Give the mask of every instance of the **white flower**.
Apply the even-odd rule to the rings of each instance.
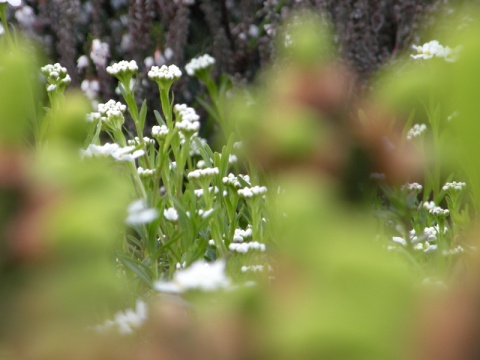
[[[214,63],[215,65],[215,59],[209,55],[205,54],[197,58],[192,59],[185,67],[186,71],[189,76],[194,76],[198,71],[202,70],[207,69],[213,65]]]
[[[171,207],[172,208],[165,209],[164,212],[164,217],[168,220],[173,222],[177,221],[179,217],[178,214],[177,210],[175,208]]]
[[[422,185],[421,185],[417,183],[407,183],[401,187],[401,190],[404,191],[416,193],[420,193],[421,192],[423,188]]]
[[[12,6],[20,6],[21,4],[21,0],[0,0],[0,4],[3,3],[7,3],[11,5]]]
[[[66,68],[61,66],[58,62],[54,64],[48,64],[42,67],[41,68],[41,72],[47,79],[47,91],[51,92],[58,88],[64,89],[71,81],[71,79],[67,72]]]
[[[78,69],[82,69],[87,68],[89,64],[89,60],[87,56],[85,55],[81,55],[77,60],[77,67]]]
[[[135,147],[132,146],[122,147],[115,143],[111,144],[109,143],[105,143],[107,144],[101,145],[90,144],[86,150],[81,151],[81,157],[104,156],[110,156],[119,161],[132,161],[139,157],[144,155],[146,153],[142,150],[135,150]]]
[[[100,103],[97,107],[97,115],[93,115],[105,124],[105,126],[109,127],[112,129],[119,129],[125,121],[123,114],[127,109],[126,105],[119,102],[115,102],[114,100],[110,100],[104,104]]]
[[[86,80],[83,80],[80,87],[83,92],[84,92],[88,99],[93,100],[98,96],[98,91],[99,93],[100,87],[99,82],[96,80],[90,80],[84,79]]]
[[[239,180],[240,179],[242,180],[249,185],[250,185],[250,179],[249,175],[243,175],[239,174],[238,177],[231,173],[229,173],[227,177],[223,177],[222,181],[225,185],[229,185],[237,189],[242,187],[243,186]]]
[[[153,208],[147,208],[145,202],[141,199],[139,199],[130,204],[128,208],[128,215],[126,221],[127,225],[139,225],[149,223],[156,219],[158,216],[158,211]]]
[[[115,63],[110,66],[107,67],[106,70],[109,75],[115,76],[119,76],[127,74],[132,74],[137,72],[138,68],[137,64],[134,60],[128,61],[122,60],[121,62]]]
[[[455,191],[459,191],[463,189],[466,185],[466,183],[464,182],[458,182],[452,181],[454,182],[447,182],[442,188],[443,191],[448,191],[450,190]]]
[[[106,65],[107,59],[109,56],[109,46],[106,42],[102,42],[98,39],[94,39],[92,42],[90,57],[96,66],[103,67],[107,66]]]
[[[23,28],[30,29],[34,26],[36,21],[36,17],[33,8],[29,6],[26,5],[15,11],[15,17],[18,22]]]
[[[209,187],[207,192],[217,194],[219,193],[219,189],[216,185],[215,187]],[[204,194],[204,190],[202,189],[196,189],[195,188],[194,193],[197,197],[202,197]]]
[[[437,206],[435,206],[435,207],[429,210],[430,214],[440,217],[447,217],[449,214],[449,210],[447,209],[442,209],[441,207]]]
[[[179,79],[181,77],[182,73],[179,68],[175,65],[172,65],[168,66],[164,65],[160,67],[156,66],[152,66],[150,71],[148,73],[148,77],[152,80],[159,82],[157,81],[162,81],[166,80],[170,81]]]
[[[263,252],[265,252],[266,248],[265,244],[256,241],[252,242],[236,243],[231,243],[228,248],[232,251],[240,253],[246,253],[251,250],[257,250]]]
[[[262,265],[252,265],[250,266],[242,266],[241,268],[241,272],[250,272],[248,271],[255,272],[263,272],[264,268],[264,266]]]
[[[442,58],[449,62],[453,62],[456,60],[460,47],[453,50],[447,46],[447,47],[442,46],[437,40],[433,40],[420,46],[413,45],[412,48],[417,51],[417,55],[410,55],[414,59],[426,59],[424,60],[430,59],[434,57]]]
[[[152,137],[156,138],[158,140],[164,140],[168,134],[169,131],[166,125],[157,126],[159,125],[152,127]]]
[[[251,225],[248,225],[247,229],[244,230],[239,228],[237,229],[235,229],[233,239],[234,242],[242,242],[246,239],[251,238],[253,234]]]
[[[197,169],[192,171],[188,173],[188,178],[191,179],[211,178],[212,177],[219,174],[219,169],[216,167],[212,168]]]
[[[426,125],[424,124],[415,124],[408,132],[406,138],[407,140],[411,140],[414,138],[421,136],[427,129]]]
[[[137,136],[132,139],[127,140],[127,144],[133,146],[138,146],[142,145],[142,143],[139,137],[138,138]],[[155,140],[145,136],[143,138],[143,143],[147,145],[153,145],[155,144]]]
[[[155,173],[155,169],[145,169],[142,167],[138,167],[137,170],[138,175],[142,178],[148,178],[153,177],[153,176]]]
[[[137,300],[135,310],[128,309],[123,312],[117,312],[114,317],[114,320],[107,320],[102,324],[94,326],[93,330],[99,333],[103,333],[107,331],[112,328],[116,327],[118,332],[123,335],[129,334],[133,333],[133,328],[138,328],[147,320],[148,314],[148,309],[146,303],[141,300]]]
[[[225,271],[226,264],[224,260],[220,260],[213,263],[208,263],[203,260],[198,260],[191,265],[188,269],[177,270],[172,281],[158,281],[154,284],[154,288],[158,291],[172,293],[181,293],[190,290],[213,291],[226,288],[230,286],[231,280],[226,276]]]
[[[267,188],[264,186],[255,186],[251,187],[247,187],[238,190],[238,194],[242,197],[247,198],[251,198],[259,196],[263,196],[267,191]]]
[[[436,203],[435,205],[434,201],[428,201],[423,203],[423,207],[427,210],[430,210],[436,207]]]

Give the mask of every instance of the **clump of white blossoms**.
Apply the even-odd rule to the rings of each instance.
[[[195,188],[194,193],[197,197],[202,197],[204,194],[204,189],[196,189]],[[215,187],[209,187],[208,190],[209,193],[217,194],[219,193],[219,189],[216,185]]]
[[[434,201],[426,201],[428,202],[424,202],[422,205],[425,209],[429,211],[434,208],[436,207],[436,205]]]
[[[103,145],[90,144],[86,150],[81,150],[81,157],[104,156],[110,156],[118,161],[133,161],[139,157],[143,156],[145,154],[144,150],[138,150],[133,146],[120,147],[117,143],[107,143]]]
[[[156,82],[160,89],[168,90],[175,80],[178,80],[182,75],[182,71],[175,65],[166,66],[168,65],[163,65],[160,67],[156,66],[152,66],[148,73],[148,77],[152,80]]]
[[[157,126],[153,126],[151,132],[153,138],[157,139],[157,141],[161,141],[165,140],[166,136],[168,135],[169,131],[168,127],[165,125],[160,125],[162,126],[155,125]]]
[[[192,59],[185,67],[185,69],[188,75],[191,76],[199,75],[199,73],[203,71],[208,69],[215,64],[215,59],[209,55],[205,54],[197,58]]]
[[[249,266],[242,266],[241,268],[241,272],[245,273],[246,272],[263,272],[264,268],[264,266],[262,265],[253,265]]]
[[[142,178],[150,178],[154,176],[155,174],[155,169],[145,169],[142,167],[138,167],[137,170],[138,175]]]
[[[172,207],[169,208],[164,210],[164,213],[163,213],[166,220],[174,222],[178,220],[179,217],[176,209]]]
[[[7,3],[11,5],[12,6],[20,6],[21,4],[21,0],[0,0],[0,4],[5,3]]]
[[[260,196],[262,196],[267,193],[267,188],[264,186],[255,186],[251,187],[247,187],[238,190],[238,194],[242,197],[247,198],[252,198]]]
[[[148,314],[148,309],[146,303],[141,300],[137,300],[135,310],[128,309],[123,312],[117,312],[115,315],[113,320],[107,320],[102,324],[94,326],[93,330],[99,333],[104,333],[114,328],[121,334],[125,335],[128,334],[132,334],[134,329],[139,328],[147,320]]]
[[[199,123],[200,118],[193,108],[189,107],[185,104],[178,104],[174,106],[174,110],[176,117],[175,127],[178,128],[183,135],[187,137],[197,134],[200,128],[200,121]]]
[[[252,242],[234,243],[229,244],[229,249],[232,251],[240,253],[246,253],[250,251],[251,250],[255,250],[263,252],[265,252],[266,248],[265,244],[256,241]]]
[[[138,69],[137,63],[133,60],[129,61],[122,60],[122,61],[113,64],[107,67],[106,70],[109,75],[116,76],[120,76],[126,74],[130,74],[135,73],[139,70]]]
[[[98,39],[94,39],[92,42],[90,57],[96,66],[103,68],[106,66],[107,60],[110,54],[109,50],[109,46],[108,43],[102,42]]]
[[[224,289],[230,287],[231,281],[225,273],[226,264],[224,260],[220,260],[212,263],[208,263],[203,260],[198,260],[192,264],[188,269],[181,269],[176,272],[172,281],[157,281],[154,285],[154,287],[157,291],[169,293],[182,293],[190,290],[211,291]]]
[[[48,64],[42,67],[41,68],[41,73],[46,77],[47,81],[47,91],[52,92],[56,90],[63,90],[66,86],[70,84],[71,79],[67,72],[66,68],[61,66],[58,62],[54,64]]]
[[[436,206],[429,210],[429,213],[435,216],[440,217],[446,217],[449,215],[449,211],[448,209],[444,209],[438,206]]]
[[[466,185],[466,183],[464,182],[458,182],[452,181],[454,182],[447,182],[442,188],[443,191],[461,191]]]
[[[249,185],[250,185],[250,179],[249,175],[244,175],[240,174],[236,176],[230,172],[225,178],[224,176],[222,180],[223,184],[231,186],[238,189],[242,187],[243,186],[241,182],[242,181]]]
[[[423,186],[417,183],[407,183],[401,187],[401,190],[406,192],[419,193],[422,191],[423,187]]]
[[[219,169],[216,167],[212,168],[197,169],[192,171],[188,173],[188,178],[191,179],[210,179],[219,174]]]
[[[152,222],[154,220],[158,217],[158,211],[153,208],[147,208],[144,200],[140,199],[130,204],[128,208],[128,215],[125,221],[128,225],[140,225]]]
[[[452,50],[449,46],[442,46],[437,40],[433,40],[420,46],[414,45],[413,44],[412,48],[417,51],[417,54],[413,54],[410,56],[414,59],[424,59],[426,60],[431,59],[434,57],[441,58],[449,62],[455,62],[457,55],[459,49]]]
[[[142,140],[138,137],[137,136],[132,139],[127,140],[127,144],[129,145],[136,146],[142,145],[142,143],[148,145],[153,145],[155,144],[155,140],[148,137],[144,136]]]
[[[244,230],[239,228],[234,230],[234,234],[233,239],[234,242],[242,242],[246,239],[250,238],[253,236],[252,227],[251,225],[248,225],[247,229]]]
[[[106,127],[112,130],[120,130],[125,120],[123,114],[127,109],[126,105],[119,102],[115,102],[114,100],[110,100],[104,104],[99,104],[97,108],[97,112],[90,115],[93,119],[97,119],[103,122]]]
[[[408,140],[412,140],[414,138],[421,136],[427,129],[426,125],[424,124],[415,124],[408,132],[406,136],[407,141]]]

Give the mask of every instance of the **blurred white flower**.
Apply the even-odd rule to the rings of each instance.
[[[410,56],[414,59],[424,59],[426,60],[431,59],[434,57],[443,58],[445,61],[452,62],[456,61],[458,53],[460,50],[459,46],[453,50],[447,46],[442,46],[437,40],[433,40],[420,46],[414,45],[413,44],[412,48],[417,51],[417,54]]]
[[[199,71],[204,70],[209,68],[213,65],[215,64],[215,59],[209,55],[205,54],[197,58],[192,59],[185,67],[186,72],[189,76],[193,76]]]
[[[172,281],[158,281],[154,284],[154,288],[158,291],[172,293],[181,293],[190,290],[213,291],[228,288],[232,281],[226,276],[225,271],[226,264],[224,260],[220,260],[212,263],[208,263],[203,260],[199,260],[191,264],[190,268],[178,270],[175,274]]]
[[[11,5],[12,6],[20,6],[21,4],[21,0],[0,0],[0,4],[3,3],[7,3]]]
[[[126,221],[127,225],[139,225],[149,223],[156,219],[158,216],[158,211],[153,208],[147,208],[144,200],[140,199],[130,204],[128,208],[128,215]]]
[[[177,210],[175,208],[171,207],[172,208],[165,209],[164,212],[164,217],[168,220],[173,222],[178,220],[179,217],[178,214]]]
[[[138,328],[147,320],[148,314],[148,309],[146,303],[141,300],[137,300],[135,310],[128,309],[123,312],[117,312],[114,317],[114,320],[107,320],[102,324],[94,326],[93,330],[99,333],[104,333],[113,328],[116,328],[119,333],[123,335],[129,334],[133,333],[133,329]]]
[[[106,67],[107,59],[110,55],[108,43],[102,42],[98,39],[94,39],[92,42],[90,57],[96,66],[102,67]]]

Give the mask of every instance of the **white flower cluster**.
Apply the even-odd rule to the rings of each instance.
[[[453,62],[456,60],[458,49],[454,50],[447,46],[442,46],[437,40],[433,40],[420,46],[413,45],[412,48],[417,51],[417,54],[410,56],[414,59],[424,59],[426,60],[434,58],[432,57],[442,58],[449,62]]]
[[[141,142],[139,137],[135,137],[132,139],[127,140],[127,143],[128,145],[137,146],[141,145]],[[145,143],[147,145],[153,145],[155,144],[155,140],[145,136],[144,138],[143,136],[143,143]]]
[[[219,189],[216,185],[215,187],[209,187],[207,192],[217,194],[219,193]],[[202,189],[196,189],[195,188],[194,193],[197,197],[202,197],[204,194],[204,190]]]
[[[435,201],[426,201],[428,202],[424,202],[423,205],[424,208],[429,211],[437,206],[436,205],[434,202]]]
[[[107,126],[114,128],[119,128],[124,122],[124,118],[123,114],[127,109],[126,105],[119,102],[115,102],[114,100],[109,100],[107,103],[103,104],[102,103],[98,104],[97,111],[88,115],[88,119],[91,121],[95,119],[103,122]]]
[[[169,293],[181,293],[189,290],[212,291],[228,288],[232,282],[225,273],[226,264],[224,260],[220,260],[213,263],[208,263],[203,260],[200,260],[193,263],[189,268],[179,270],[175,273],[172,281],[157,281],[154,285],[154,287],[157,291]]]
[[[215,65],[215,59],[209,55],[205,54],[197,58],[192,59],[185,67],[186,71],[189,76],[194,76],[198,71],[202,70],[207,69],[213,65],[214,63]]]
[[[466,183],[464,182],[458,182],[452,181],[454,182],[447,182],[442,188],[443,191],[447,191],[451,190],[456,191],[461,191],[466,185]]]
[[[151,80],[159,82],[167,80],[167,81],[171,81],[179,79],[182,75],[181,71],[176,65],[172,65],[168,66],[164,65],[160,67],[156,66],[152,66],[149,72],[148,71],[148,76]]]
[[[448,209],[444,209],[438,206],[435,206],[435,207],[429,210],[429,213],[435,216],[440,217],[446,217],[449,215],[449,211]]]
[[[233,242],[242,242],[246,239],[247,239],[251,238],[253,234],[251,225],[248,225],[247,229],[244,230],[239,228],[234,230]]]
[[[175,123],[175,127],[179,129],[185,136],[190,136],[198,133],[200,126],[200,121],[199,123],[200,118],[193,108],[189,107],[185,104],[178,104],[174,106],[174,110],[177,116],[176,122]]]
[[[406,136],[407,141],[408,140],[412,140],[414,138],[421,136],[427,129],[426,125],[424,124],[415,124],[408,132]]]
[[[264,268],[264,266],[262,265],[253,265],[249,266],[242,266],[241,268],[241,272],[245,273],[246,272],[263,272]]]
[[[158,217],[158,213],[156,209],[152,208],[147,208],[144,200],[140,199],[130,204],[128,208],[128,215],[126,221],[127,225],[140,225],[152,222],[154,220]]]
[[[116,161],[133,161],[139,157],[145,154],[144,150],[135,150],[135,146],[131,146],[121,147],[115,143],[107,143],[103,145],[90,144],[86,150],[81,150],[81,157],[104,156],[109,156],[113,157]]]
[[[442,251],[442,255],[447,256],[452,256],[461,254],[465,252],[465,249],[460,245],[458,245],[458,246],[450,250],[444,250]]]
[[[256,241],[252,242],[234,243],[229,244],[229,249],[232,251],[240,253],[246,253],[250,251],[251,250],[259,250],[257,251],[265,252],[266,248],[265,244]]]
[[[223,184],[232,186],[233,187],[238,189],[244,186],[240,183],[239,178],[244,181],[248,184],[250,185],[250,179],[249,175],[243,175],[239,174],[238,177],[231,173],[230,173],[225,178],[224,176],[222,180]]]
[[[165,209],[163,214],[166,219],[166,220],[174,222],[178,220],[179,217],[176,209],[172,207]]]
[[[56,87],[62,88],[66,87],[71,81],[71,79],[67,72],[66,68],[61,66],[58,62],[54,64],[47,64],[41,68],[41,72],[47,79],[48,84],[47,89],[48,92],[52,92],[58,88]]]
[[[169,131],[166,125],[163,125],[159,126],[157,125],[152,127],[152,137],[153,137],[158,140],[164,140],[168,134]]]
[[[7,3],[5,2],[9,3],[12,6],[20,6],[21,4],[21,0],[0,0],[0,3]]]
[[[423,188],[422,185],[421,185],[417,183],[407,183],[401,187],[401,190],[404,191],[416,193],[420,193],[421,192]]]
[[[133,74],[137,72],[138,68],[137,64],[134,60],[128,61],[122,60],[121,62],[115,63],[110,66],[107,67],[106,70],[109,75],[116,76],[120,76],[128,74]]]
[[[90,57],[96,66],[104,68],[106,66],[107,60],[110,54],[109,51],[109,47],[108,43],[102,42],[98,39],[94,39],[92,42]]]
[[[81,84],[80,88],[91,102],[94,107],[98,107],[98,104],[95,99],[96,99],[100,90],[100,85],[98,81],[99,80],[90,80],[84,79]]]
[[[115,315],[113,320],[107,320],[102,324],[94,326],[93,330],[99,333],[104,333],[108,331],[113,328],[116,328],[119,333],[124,335],[133,333],[133,329],[138,328],[147,320],[148,313],[148,309],[146,303],[141,300],[137,300],[135,310],[128,309],[123,312],[117,312]]]
[[[247,187],[238,190],[238,194],[242,197],[247,198],[251,198],[259,196],[263,196],[267,192],[267,188],[264,186],[255,186],[251,187]]]
[[[155,169],[145,169],[142,167],[138,167],[137,170],[138,175],[142,178],[149,178],[153,177],[155,173]]]
[[[212,168],[197,169],[192,171],[188,173],[188,178],[191,179],[213,178],[214,176],[219,174],[219,169],[216,167]]]
[[[417,250],[422,251],[425,253],[433,252],[437,250],[438,248],[439,247],[435,244],[431,244],[427,241],[419,243],[418,243],[414,245],[414,249]]]
[[[212,213],[213,213],[214,209],[205,210],[201,209],[197,210],[196,209],[195,214],[196,214],[200,216],[204,219],[208,218]],[[189,218],[191,214],[189,211],[187,211],[186,214]]]

